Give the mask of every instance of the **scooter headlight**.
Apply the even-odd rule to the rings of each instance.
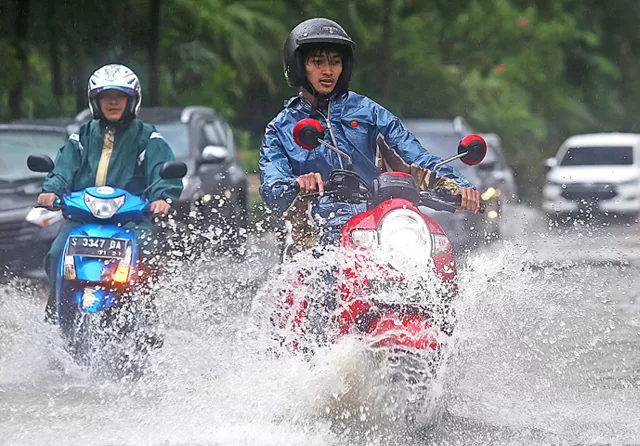
[[[114,198],[98,198],[86,193],[85,192],[84,199],[85,203],[96,218],[105,219],[109,219],[121,208],[125,201],[125,197],[124,195]]]
[[[379,242],[384,251],[390,255],[392,265],[398,262],[403,263],[408,262],[412,264],[422,263],[431,257],[433,247],[431,233],[425,221],[417,212],[407,209],[398,209],[390,212],[383,219],[378,229],[379,235]]]

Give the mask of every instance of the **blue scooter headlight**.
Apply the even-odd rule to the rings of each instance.
[[[117,211],[121,208],[125,201],[125,197],[124,195],[114,198],[107,198],[109,199],[95,197],[85,192],[84,199],[85,203],[93,215],[97,218],[104,219],[108,219],[114,216]]]

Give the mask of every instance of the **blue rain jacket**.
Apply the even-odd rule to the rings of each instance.
[[[378,133],[383,136],[388,146],[396,152],[408,166],[414,164],[430,170],[442,159],[429,153],[408,130],[397,117],[369,98],[350,91],[331,99],[329,103],[328,118],[339,149],[348,154],[353,160],[352,169],[364,178],[370,186],[375,178],[381,173],[376,164],[377,149],[376,140]],[[327,147],[321,145],[312,150],[306,150],[297,145],[293,137],[294,126],[302,119],[310,117],[311,105],[301,94],[285,103],[285,109],[268,124],[262,143],[259,163],[261,179],[260,194],[268,206],[279,216],[289,208],[296,196],[295,183],[297,176],[317,171],[325,182],[331,171],[340,168],[340,161],[337,154]],[[323,196],[314,203],[312,211],[321,227],[334,229],[340,227],[353,216],[366,210],[366,205],[356,205],[334,202]],[[464,187],[474,187],[455,169],[447,165],[438,169],[438,175],[450,178]],[[325,141],[332,144],[327,122],[321,118],[325,131]],[[345,169],[348,160],[342,158]]]

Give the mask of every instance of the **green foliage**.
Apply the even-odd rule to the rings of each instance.
[[[70,116],[85,106],[86,81],[90,73],[103,63],[118,62],[131,66],[142,78],[144,87],[158,79],[161,105],[209,105],[231,120],[237,135],[239,151],[249,172],[258,169],[258,149],[264,127],[282,107],[282,100],[295,94],[282,77],[282,46],[289,30],[299,22],[318,15],[338,20],[358,43],[352,88],[373,98],[401,117],[450,117],[462,115],[478,130],[501,134],[509,160],[516,168],[521,190],[533,196],[542,179],[541,160],[554,152],[563,139],[574,133],[590,131],[640,131],[640,33],[636,30],[640,17],[640,2],[584,0],[430,0],[189,0],[124,0],[121,7],[87,0],[32,2],[27,42],[17,42],[14,35],[19,1],[3,2],[0,32],[0,118],[9,118],[9,93],[23,85],[22,113],[31,117]],[[152,41],[152,4],[160,4],[159,41]],[[156,43],[159,53],[158,73],[150,72],[149,53]],[[27,49],[27,69],[19,61],[19,46]]]
[[[253,137],[250,132],[238,128],[234,128],[234,133],[239,154],[242,162],[247,172],[251,174],[255,174],[259,173],[259,150],[256,149],[260,147],[260,139]]]

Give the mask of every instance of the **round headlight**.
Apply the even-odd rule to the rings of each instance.
[[[85,194],[84,199],[85,203],[91,212],[96,218],[105,219],[111,218],[122,206],[126,200],[124,195],[114,198],[107,199],[95,197],[89,194]]]
[[[379,227],[379,242],[384,252],[390,256],[390,261],[394,267],[398,263],[420,264],[430,259],[432,252],[432,238],[428,227],[421,215],[414,211],[407,209],[397,209],[388,213],[383,219]]]

